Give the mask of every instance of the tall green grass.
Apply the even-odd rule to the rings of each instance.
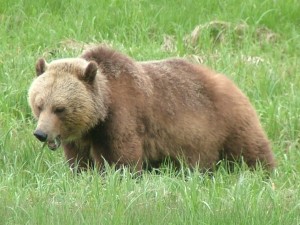
[[[0,0],[0,204],[0,224],[300,224],[300,154],[299,150],[300,60],[300,4],[299,0],[202,1],[131,0],[95,1],[90,0],[48,1]],[[56,58],[78,56],[84,44],[105,42],[139,60],[158,59],[178,56],[196,59],[231,78],[247,94],[259,113],[263,125],[272,143],[278,165],[276,171],[266,180],[261,170],[251,172],[243,167],[237,168],[235,172],[228,174],[223,167],[211,176],[183,170],[178,172],[166,167],[159,173],[145,173],[142,178],[134,178],[127,169],[116,171],[112,168],[107,168],[106,173],[100,176],[96,171],[90,171],[79,176],[73,176],[64,160],[62,151],[52,152],[42,148],[32,135],[35,124],[27,103],[27,90],[34,76],[34,65],[37,58],[43,55],[49,61]],[[187,40],[197,25],[201,25],[201,31],[194,44]],[[217,21],[227,24],[225,28],[208,25]],[[242,26],[242,34],[236,30]]]

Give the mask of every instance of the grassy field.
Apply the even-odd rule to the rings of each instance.
[[[48,1],[0,0],[0,224],[195,224],[300,224],[300,141],[300,4],[300,0],[251,0],[247,1],[229,0],[220,1],[192,0],[179,1],[155,0],[123,0],[101,1],[92,0]],[[135,179],[127,170],[117,171],[109,167],[102,177],[95,171],[90,171],[79,176],[73,176],[64,160],[62,150],[54,152],[42,148],[32,134],[35,124],[27,103],[27,89],[35,75],[34,65],[37,58],[43,56],[48,60],[79,55],[85,44],[103,42],[107,43],[139,60],[158,59],[177,56],[184,57],[203,63],[228,76],[247,94],[259,113],[263,125],[272,143],[278,165],[276,170],[269,180],[264,179],[263,171],[250,172],[242,166],[229,174],[221,168],[211,177],[196,172],[180,171],[176,173],[166,166],[159,174],[147,172],[141,179]]]

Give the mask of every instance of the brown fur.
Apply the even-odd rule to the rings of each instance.
[[[48,135],[47,141],[51,141],[57,137],[61,137],[66,157],[72,168],[77,161],[81,170],[91,164],[101,168],[105,159],[109,164],[126,165],[136,165],[139,171],[146,162],[154,165],[168,157],[175,160],[181,157],[191,167],[199,166],[204,169],[210,169],[221,159],[235,160],[242,157],[249,167],[254,167],[259,160],[267,169],[272,169],[275,165],[274,157],[266,136],[260,124],[256,113],[246,96],[227,78],[199,65],[194,65],[181,59],[169,59],[160,61],[138,62],[122,54],[103,46],[98,46],[83,53],[80,58],[59,60],[48,64],[41,60],[37,62],[36,72],[38,76],[29,90],[29,102],[38,121],[37,129],[41,130]],[[62,113],[58,113],[56,108],[63,106],[66,110]]]

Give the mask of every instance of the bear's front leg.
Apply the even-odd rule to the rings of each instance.
[[[63,145],[65,156],[69,164],[71,169],[75,172],[80,172],[94,167],[94,163],[90,155],[90,151],[91,147],[89,144],[79,144],[72,142]]]
[[[114,142],[113,148],[111,148],[112,155],[114,164],[118,167],[127,166],[129,166],[131,170],[139,174],[142,172],[143,166],[143,149],[142,144],[139,137],[137,136],[132,135],[130,139],[126,141],[124,140],[120,143],[118,140]]]
[[[99,170],[103,169],[104,161],[106,161],[109,165],[113,165],[119,168],[123,166],[129,166],[133,171],[137,172],[141,172],[143,167],[143,151],[141,142],[137,138],[133,137],[128,140],[120,139],[113,139],[107,138],[106,141],[109,140],[108,142],[98,143],[94,143],[91,151],[91,155],[94,161],[94,166],[98,168]]]

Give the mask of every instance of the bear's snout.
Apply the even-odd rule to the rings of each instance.
[[[34,133],[34,135],[39,141],[44,142],[47,140],[47,136],[49,136],[47,134],[40,130],[36,130]]]

